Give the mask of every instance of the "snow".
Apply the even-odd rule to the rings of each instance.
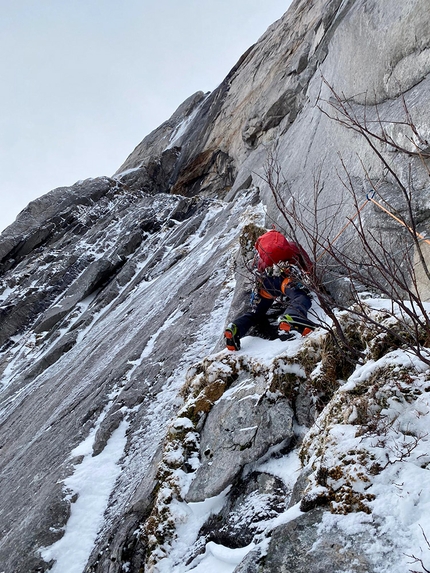
[[[288,488],[292,490],[301,468],[301,466],[297,451],[294,450],[287,455],[280,458],[273,457],[262,464],[258,467],[258,471],[265,472],[280,478]]]
[[[392,372],[393,386],[392,395],[387,396],[385,409],[379,412],[387,435],[357,435],[358,411],[356,404],[342,423],[333,423],[328,429],[326,438],[330,443],[330,448],[326,450],[324,462],[328,468],[333,466],[346,457],[356,461],[358,453],[366,450],[383,468],[375,475],[368,474],[368,481],[361,482],[360,471],[365,469],[364,465],[351,463],[351,474],[357,492],[369,495],[371,514],[360,511],[343,514],[324,512],[322,523],[318,526],[320,535],[334,531],[345,535],[345,547],[349,547],[354,536],[369,535],[362,543],[367,557],[377,573],[404,573],[411,570],[422,572],[430,567],[430,480],[428,468],[430,464],[429,444],[430,438],[430,394],[428,390],[428,366],[408,351],[399,349],[388,353],[378,360],[370,360],[358,366],[338,392],[339,396],[347,394],[368,381],[385,368]],[[207,503],[211,503],[211,511],[215,513],[222,507],[222,497],[196,504],[187,504],[183,502],[176,507],[176,520],[182,523],[177,529],[178,537],[169,556],[161,561],[156,569],[157,573],[232,573],[237,565],[252,549],[258,549],[262,555],[266,552],[272,530],[301,516],[300,504],[294,505],[267,522],[265,532],[257,536],[249,546],[238,549],[227,548],[210,541],[203,546],[204,550],[189,564],[185,565],[186,548],[196,543],[199,529],[209,515]],[[293,357],[304,345],[302,337],[287,341],[268,341],[248,336],[242,339],[242,349],[234,354],[236,358],[250,358],[269,367],[276,357]],[[275,448],[271,456],[250,470],[268,473],[281,479],[289,490],[293,488],[301,468],[297,449],[283,456],[276,455]],[[396,382],[396,372],[400,374],[405,368],[410,374],[411,384],[405,388],[414,398],[403,399],[400,391],[401,381]],[[236,399],[242,389],[251,383],[246,377],[223,394],[223,399]],[[220,372],[227,367],[220,359],[228,352],[222,351],[208,370],[209,377],[214,377],[218,366]],[[300,377],[305,373],[297,363],[284,366]],[[345,485],[345,477],[341,476],[331,484],[335,490]],[[377,310],[387,308],[387,301],[371,300]],[[324,488],[314,485],[313,492],[317,496]],[[307,340],[313,336],[316,341],[321,334],[316,330]],[[296,428],[298,435],[303,435],[304,428]],[[259,506],[256,497],[254,511]],[[318,540],[313,548],[318,551]]]
[[[430,395],[428,391],[428,366],[416,356],[403,350],[395,350],[376,360],[369,360],[359,365],[338,391],[339,396],[345,396],[362,386],[384,368],[392,369],[394,381],[404,368],[411,372],[410,388],[418,391],[415,396],[404,400],[395,383],[380,415],[386,426],[384,435],[356,435],[360,409],[354,403],[342,422],[330,424],[324,437],[331,445],[326,451],[325,463],[331,468],[348,456],[355,462],[357,450],[366,450],[383,468],[364,484],[355,480],[356,491],[374,496],[369,503],[371,514],[359,511],[344,515],[325,512],[318,532],[341,531],[345,537],[362,534],[374,528],[375,536],[367,542],[366,550],[377,571],[385,573],[382,557],[394,548],[399,560],[389,568],[390,573],[404,573],[412,568],[419,569],[420,564],[410,565],[414,559],[422,559],[425,567],[430,568],[430,549],[425,538],[430,539],[430,481],[429,477]],[[72,475],[64,480],[65,497],[71,502],[71,513],[62,538],[40,552],[46,561],[54,560],[53,573],[82,573],[106,518],[111,493],[115,493],[113,512],[121,512],[132,493],[129,488],[135,477],[145,475],[170,421],[172,429],[193,431],[194,425],[188,418],[170,419],[190,365],[211,353],[223,328],[234,295],[235,283],[231,251],[220,257],[219,270],[210,276],[207,283],[219,285],[219,294],[192,344],[188,345],[172,374],[166,378],[163,388],[153,400],[139,430],[129,439],[127,465],[120,466],[126,443],[127,418],[115,429],[100,455],[92,456],[95,437],[109,406],[100,417],[85,440],[70,453],[70,459],[83,458],[74,468]],[[229,490],[217,496],[195,504],[173,499],[170,508],[177,531],[169,555],[157,563],[156,573],[231,573],[249,552],[256,548],[265,553],[274,528],[292,521],[301,515],[299,504],[281,510],[277,516],[264,521],[264,528],[247,547],[233,549],[208,541],[190,562],[190,548],[198,542],[199,531],[210,515],[218,512],[225,506]],[[203,267],[218,249],[218,243],[233,241],[241,226],[210,236],[210,224],[225,208],[221,202],[213,202],[198,230],[180,246],[189,253],[173,269],[147,281],[138,281],[127,299],[113,311],[110,304],[79,335],[79,344],[87,336],[94,336],[106,326],[105,320],[114,322],[134,312],[133,307],[138,300],[149,317],[156,317],[161,306],[177,295],[168,287],[173,280],[186,282],[190,266]],[[234,354],[237,363],[249,361],[273,371],[275,360],[286,359],[275,367],[281,371],[305,378],[304,370],[299,363],[286,363],[288,358],[294,358],[307,341],[316,343],[322,335],[320,328],[305,339],[299,336],[287,341],[276,340],[270,341],[249,336],[242,338],[242,349]],[[274,447],[265,458],[257,461],[251,470],[268,473],[282,480],[288,491],[292,490],[301,469],[298,449],[281,456],[281,447]],[[177,308],[155,332],[151,331],[138,356],[128,362],[131,366],[124,378],[123,385],[133,380],[139,367],[152,356],[161,333],[175,328],[184,311]],[[23,337],[1,381],[4,385],[12,380],[20,361],[34,347],[35,339]],[[215,381],[222,372],[229,374],[230,366],[222,360],[230,353],[224,350],[208,357],[212,360],[206,371],[208,382]],[[237,398],[253,382],[248,375],[224,392],[223,400],[260,399],[260,394]],[[61,335],[66,334],[93,301],[90,297],[75,306],[75,316]],[[393,301],[366,298],[366,303],[379,311],[393,311]],[[172,465],[181,464],[184,451],[177,449],[167,453],[164,459]],[[188,487],[193,474],[177,470],[175,476],[183,491]],[[135,266],[136,279],[153,253],[151,244],[147,244],[147,257]],[[142,335],[141,325],[132,323],[127,334],[129,338]],[[165,300],[157,301],[149,295],[154,286],[165,294]],[[168,244],[170,230],[164,230],[165,258],[174,250]],[[30,385],[10,398],[17,401],[37,383],[37,377]],[[161,487],[159,497],[171,498],[172,489]],[[331,487],[340,489],[346,481],[343,474]],[[180,137],[183,124],[172,137],[171,146]],[[40,359],[45,351],[43,346],[40,351],[34,350],[34,359]],[[323,488],[315,483],[311,492],[317,496]],[[238,202],[235,216],[246,219]],[[296,436],[303,437],[304,428],[295,427]],[[94,246],[88,246],[95,258],[100,256]],[[252,499],[257,510],[259,501],[256,495]],[[197,467],[197,456],[188,463]],[[118,349],[127,345],[126,340],[118,343]],[[316,452],[310,462],[318,460]],[[317,306],[313,313],[321,315]],[[108,399],[114,401],[115,391]]]
[[[146,358],[152,354],[155,344],[157,339],[163,331],[168,330],[174,324],[176,320],[181,317],[183,313],[180,311],[176,311],[172,316],[168,318],[163,326],[154,334],[150,338],[146,346],[141,355],[139,360],[139,364]]]
[[[184,118],[174,130],[171,135],[169,139],[169,143],[165,150],[172,148],[176,145],[187,130],[189,126],[193,120],[196,116],[201,107],[202,103],[200,103],[192,113],[188,117]]]
[[[41,550],[41,557],[47,561],[56,560],[51,573],[82,573],[88,560],[100,527],[103,522],[103,515],[116,480],[121,471],[119,462],[125,447],[128,422],[124,420],[112,434],[103,451],[98,456],[92,457],[92,450],[97,430],[106,414],[103,413],[86,439],[71,452],[71,458],[84,456],[82,462],[76,465],[74,473],[63,481],[68,500],[72,500],[74,495],[78,495],[77,500],[71,503],[71,514],[66,525],[64,536],[51,546]]]
[[[14,291],[14,289],[13,289],[8,286],[6,286],[3,291],[0,295],[0,303],[6,300]]]
[[[202,526],[212,513],[217,513],[222,509],[229,491],[229,487],[226,490],[217,496],[207,499],[202,502],[192,503],[181,502],[175,501],[173,505],[173,514],[179,524],[177,528],[177,539],[173,549],[169,557],[161,560],[157,565],[157,573],[184,573],[190,569],[180,562],[182,558],[195,541],[199,531]],[[225,571],[225,573],[230,573],[234,568],[225,569],[221,568],[229,564],[225,562],[226,557],[224,555],[224,560],[216,557],[211,551],[206,556],[211,564],[210,567],[215,567],[218,565],[220,568],[206,569],[205,573],[215,573],[218,571]],[[205,556],[203,560],[206,565],[207,563]],[[194,566],[191,570],[195,571]]]
[[[126,175],[127,175],[140,170],[142,168],[140,167],[136,167],[134,168],[130,168],[118,173],[114,176],[114,179],[119,179]]]
[[[236,567],[255,546],[254,543],[242,548],[231,549],[217,544],[213,542],[209,542],[206,546],[206,550],[202,562],[191,570],[195,573],[232,573]]]
[[[344,384],[340,390],[342,392],[349,392],[355,388],[358,385],[369,379],[376,369],[383,368],[387,366],[404,367],[413,368],[420,372],[424,373],[428,370],[428,366],[415,355],[403,350],[396,350],[387,354],[377,361],[369,360],[362,366],[358,365],[355,371],[346,384]]]
[[[264,364],[269,364],[275,358],[284,352],[290,350],[293,352],[299,347],[301,342],[299,338],[289,341],[282,341],[278,339],[272,341],[268,340],[263,340],[255,337],[245,336],[241,341],[241,349],[238,353],[238,355],[250,355],[262,362]]]
[[[327,467],[333,467],[353,452],[367,452],[367,457],[371,457],[380,464],[381,468],[375,475],[368,475],[362,491],[375,497],[369,504],[371,511],[370,515],[361,511],[340,515],[326,512],[319,528],[320,533],[336,530],[352,536],[374,530],[375,534],[365,542],[365,551],[378,572],[403,573],[411,570],[422,572],[422,568],[416,563],[411,567],[415,559],[422,559],[425,568],[430,568],[430,547],[427,541],[430,530],[430,478],[429,471],[430,395],[428,391],[428,367],[417,358],[402,350],[395,350],[377,361],[370,361],[355,371],[347,382],[340,390],[340,394],[353,391],[358,384],[362,384],[383,367],[392,368],[394,382],[391,395],[382,394],[387,406],[380,411],[380,428],[373,434],[357,437],[357,427],[350,424],[356,420],[353,414],[343,424],[335,424],[330,428],[329,435],[331,446],[325,463]],[[406,367],[411,374],[409,383],[402,385],[401,378],[396,382],[396,371],[400,373],[400,367]],[[393,564],[390,560],[389,570],[384,562],[394,550],[396,557]],[[331,487],[338,488],[343,484],[342,477],[339,483],[334,482]],[[354,491],[361,491],[359,478]]]
[[[268,533],[276,527],[290,522],[294,520],[302,514],[300,507],[300,502],[287,509],[284,513],[279,514],[279,516],[273,519],[268,528]],[[261,545],[263,549],[266,545],[263,539],[263,541]]]
[[[379,459],[388,450],[389,462],[384,470],[373,478],[366,492],[373,495],[370,515],[361,511],[344,515],[326,512],[319,528],[320,534],[334,530],[344,532],[346,545],[350,536],[359,535],[374,527],[377,534],[367,543],[366,552],[375,564],[375,571],[386,572],[380,560],[394,549],[399,558],[396,564],[390,566],[390,573],[403,573],[409,570],[414,559],[422,559],[425,567],[430,567],[430,551],[425,538],[430,533],[430,482],[427,466],[430,462],[428,448],[430,396],[425,392],[409,405],[399,402],[394,395],[387,399],[386,408],[382,413],[393,425],[387,438],[388,447],[383,450],[374,439],[356,436],[357,409],[355,405],[343,424],[333,424],[326,435],[336,446],[328,453],[326,461],[329,465],[350,452],[365,447]],[[71,504],[71,514],[61,539],[41,552],[45,561],[56,560],[52,572],[82,573],[84,569],[103,521],[103,514],[121,469],[118,463],[124,451],[127,422],[123,422],[112,435],[105,448],[98,456],[92,457],[92,445],[102,417],[85,440],[71,452],[71,457],[84,456],[83,461],[75,466],[75,472],[63,482],[69,499],[78,494],[77,500]],[[155,573],[231,573],[250,551],[258,548],[263,555],[267,549],[273,529],[294,520],[302,514],[298,503],[265,522],[265,530],[248,546],[234,550],[209,540],[195,558],[186,564],[190,549],[198,540],[199,531],[210,515],[219,512],[225,504],[228,490],[218,496],[199,503],[188,503],[174,499],[170,507],[176,527],[176,536],[168,556],[157,563]],[[200,330],[198,344],[190,346],[162,391],[153,402],[145,431],[149,437],[160,432],[167,420],[166,404],[172,404],[191,363],[205,355],[207,349],[213,347],[213,333],[222,329],[233,295],[235,284],[233,278],[228,278],[224,283],[210,316]],[[358,366],[339,391],[339,395],[348,393],[367,382],[378,370],[388,366],[393,369],[414,369],[416,386],[425,387],[428,367],[414,355],[397,349],[378,360],[370,360]],[[304,339],[299,336],[287,341],[270,341],[249,336],[242,338],[242,349],[233,355],[238,359],[251,360],[268,368],[273,367],[274,359],[293,357],[303,348]],[[269,457],[253,469],[279,477],[291,491],[301,468],[297,449],[285,455]],[[140,356],[131,362],[132,368],[127,374],[128,381],[143,360],[152,355],[157,339],[163,331],[174,326],[183,311],[177,310],[167,320],[161,328],[151,335]],[[216,238],[211,238],[201,249],[195,234],[185,246],[191,251],[195,249],[196,264],[203,265],[212,252]],[[216,379],[218,373],[230,367],[221,360],[230,353],[224,350],[217,354],[207,372],[209,381]],[[234,399],[251,382],[248,377],[223,393],[223,399]],[[405,451],[389,450],[390,439],[394,442],[396,432],[404,432]],[[304,371],[300,364],[289,363],[282,366],[283,370],[304,378]],[[173,421],[172,428],[193,430],[192,422],[185,417]],[[168,453],[166,460],[173,464],[182,462],[182,451],[176,450]],[[208,212],[200,228],[202,234],[210,220],[220,210],[217,206]],[[390,302],[373,299],[371,304],[380,311],[391,308]],[[190,475],[181,475],[178,469],[176,477],[184,490],[189,485]],[[322,332],[316,331],[305,340],[318,340]],[[168,499],[172,492],[166,487],[159,492]],[[142,283],[136,290],[149,289],[152,283]],[[182,266],[190,263],[180,261],[175,270],[180,275]],[[342,477],[334,486],[340,488],[344,482]],[[91,301],[77,309],[80,314]],[[219,280],[216,275],[209,280]],[[319,493],[316,485],[313,493]],[[419,563],[413,566],[419,571]],[[410,456],[404,455],[412,449]],[[299,427],[297,435],[303,432]]]

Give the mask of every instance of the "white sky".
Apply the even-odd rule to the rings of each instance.
[[[264,33],[268,26],[286,11],[292,0],[96,0],[0,0],[0,83],[0,231],[11,223],[28,202],[56,187],[70,185],[81,179],[113,174],[144,136],[166,120],[183,101],[198,90],[211,91],[216,88],[246,49]]]

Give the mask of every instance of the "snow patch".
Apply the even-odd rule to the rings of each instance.
[[[284,483],[288,489],[292,490],[301,469],[301,464],[299,459],[297,450],[294,450],[287,455],[280,458],[271,458],[257,468],[257,471],[267,473],[280,478]]]
[[[96,433],[105,415],[103,413],[86,439],[71,452],[71,457],[84,456],[82,462],[76,465],[74,473],[63,481],[66,493],[66,499],[72,500],[74,496],[78,496],[75,502],[71,503],[71,513],[63,537],[49,547],[40,549],[41,557],[48,562],[54,559],[55,563],[50,572],[55,573],[82,573],[88,560],[99,530],[103,522],[103,515],[116,480],[122,471],[118,462],[123,454],[126,443],[126,431],[128,427],[128,422],[124,420],[112,434],[103,451],[93,458],[92,454]]]
[[[112,178],[116,179],[120,179],[126,175],[127,175],[140,170],[142,166],[138,166],[140,167],[130,168],[125,170],[117,174]]]

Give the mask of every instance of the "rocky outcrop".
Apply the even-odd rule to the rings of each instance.
[[[222,353],[208,357],[191,369],[183,390],[185,402],[169,431],[159,475],[163,494],[158,496],[145,533],[149,549],[148,571],[180,570],[185,562],[191,571],[203,562],[238,563],[233,573],[268,573],[272,571],[310,571],[317,573],[331,568],[344,572],[403,571],[411,554],[410,518],[408,511],[411,481],[399,482],[397,477],[415,474],[427,482],[427,416],[430,408],[427,365],[397,348],[391,351],[380,339],[378,360],[371,342],[369,325],[356,320],[354,336],[363,341],[367,356],[344,381],[336,378],[337,358],[327,352],[327,334],[318,331],[304,341],[287,342],[275,358],[269,359],[270,342],[259,342],[260,359],[241,351],[238,356]],[[231,411],[241,412],[244,389],[254,390],[250,372],[256,373],[256,380],[264,383],[279,423],[292,413],[296,422],[301,385],[307,384],[307,395],[317,407],[309,431],[296,424],[290,436],[276,444],[276,435],[266,452],[250,449],[246,459],[241,458],[241,444],[231,444],[228,456],[222,449],[230,442],[218,438],[230,421],[236,425],[238,441],[244,417],[225,418],[225,403],[232,400]],[[391,498],[394,489],[405,494],[405,502],[394,513]],[[215,508],[202,518],[202,510],[193,513],[193,506],[209,503]],[[371,312],[374,322],[386,320],[386,313],[375,310]],[[225,474],[230,484],[220,493],[227,480],[220,483]],[[230,465],[224,464],[220,473],[220,460],[228,459]],[[208,449],[208,434],[216,449]],[[257,404],[262,400],[257,391],[253,396]],[[406,536],[404,542],[399,541],[398,530]],[[422,519],[420,506],[415,520]],[[400,320],[392,327],[402,329]],[[404,551],[401,555],[398,548],[403,542]],[[266,430],[269,436],[273,430],[270,426]]]
[[[343,533],[332,532],[331,537],[322,537],[318,529],[322,516],[322,510],[315,509],[300,516],[289,523],[274,530],[271,538],[266,558],[258,566],[259,573],[269,573],[275,571],[282,573],[300,573],[305,570],[311,573],[323,573],[329,570],[340,571],[350,571],[354,573],[370,573],[376,570],[371,561],[362,552],[361,547],[365,541],[364,536],[368,542],[372,536],[370,532],[361,536],[358,540],[355,535],[347,536]],[[242,571],[246,572],[246,568]]]
[[[267,382],[264,376],[259,380],[258,373],[252,373],[249,378],[244,370],[245,376],[241,375],[233,386],[219,398],[208,416],[200,436],[201,465],[197,471],[186,497],[187,501],[200,501],[219,494],[231,483],[245,465],[259,459],[273,446],[283,442],[286,447],[293,437],[293,410],[285,399],[266,396]]]
[[[169,182],[181,152],[181,146],[176,144],[180,136],[193,117],[206,96],[202,92],[198,92],[186,100],[169,119],[145,138],[130,155],[124,163],[117,171],[115,176],[132,189],[143,189],[149,192],[168,191],[169,187]]]
[[[411,192],[411,207],[420,232],[428,231],[429,52],[430,20],[425,0],[295,0],[288,11],[246,52],[213,94],[195,93],[169,119],[140,143],[113,177],[101,177],[54,190],[29,205],[0,237],[0,482],[0,570],[15,573],[49,570],[62,555],[56,541],[68,539],[65,527],[80,501],[85,506],[85,488],[76,485],[78,470],[114,451],[120,470],[107,491],[103,510],[86,516],[94,528],[81,569],[93,573],[190,571],[210,559],[219,559],[241,573],[292,570],[386,571],[402,573],[408,568],[406,539],[414,543],[420,536],[421,510],[406,523],[403,499],[412,494],[417,508],[429,488],[407,490],[403,483],[426,483],[428,390],[426,363],[401,353],[395,331],[402,322],[368,307],[372,322],[387,321],[395,335],[384,338],[364,326],[348,325],[348,335],[360,351],[352,360],[321,330],[307,340],[267,341],[250,337],[242,352],[232,356],[221,350],[223,325],[246,305],[251,283],[247,266],[257,234],[274,223],[290,229],[281,215],[268,180],[272,174],[285,202],[293,201],[306,224],[325,230],[324,241],[336,238],[372,186],[399,213],[408,213],[398,182]],[[396,252],[405,247],[405,229],[370,202],[362,213],[366,225]],[[388,138],[371,148],[363,134],[343,122],[341,102],[347,100],[351,115],[370,128],[376,124]],[[344,254],[357,252],[354,225],[349,225],[337,244]],[[390,521],[384,507],[395,490],[400,505]],[[346,289],[344,279],[326,285],[339,299]],[[394,522],[402,537],[396,539],[389,524]],[[425,293],[427,275],[419,279]]]
[[[5,570],[26,571],[44,565],[36,549],[48,546],[60,536],[71,504],[63,497],[61,481],[72,469],[69,459],[70,453],[104,412],[94,452],[100,454],[122,418],[129,424],[130,440],[127,450],[134,461],[122,475],[123,485],[117,488],[125,508],[111,518],[121,520],[124,510],[132,513],[128,526],[135,529],[148,505],[141,500],[150,496],[153,485],[148,476],[164,435],[163,428],[176,406],[176,394],[181,384],[182,366],[214,344],[213,336],[221,331],[233,288],[231,259],[239,232],[238,221],[249,222],[259,215],[246,210],[256,192],[245,195],[241,203],[228,204],[213,200],[194,200],[168,195],[123,192],[123,187],[115,183],[118,193],[111,195],[109,191],[98,200],[79,210],[80,232],[74,235],[76,205],[72,204],[50,238],[3,274],[3,310],[12,318],[4,323],[14,332],[5,342],[2,355],[3,381],[1,409],[2,485],[1,521],[9,524],[11,533],[2,540],[0,554]],[[43,307],[33,314],[17,314],[13,311],[19,303],[31,307],[35,290],[41,293]],[[35,502],[30,509],[21,503],[23,497],[17,475]],[[147,446],[137,438],[142,423],[146,426]],[[15,552],[16,534],[21,540],[19,555]],[[194,322],[207,325],[207,335]],[[158,394],[162,411],[155,413]],[[36,474],[50,479],[33,480]]]

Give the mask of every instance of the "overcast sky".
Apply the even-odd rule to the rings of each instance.
[[[270,24],[282,16],[292,0],[147,0],[0,0],[1,13],[0,26],[0,230],[11,223],[28,202],[56,187],[71,185],[80,179],[113,174],[144,136],[166,120],[186,98],[197,91],[211,91],[218,86],[245,50],[261,36]]]

